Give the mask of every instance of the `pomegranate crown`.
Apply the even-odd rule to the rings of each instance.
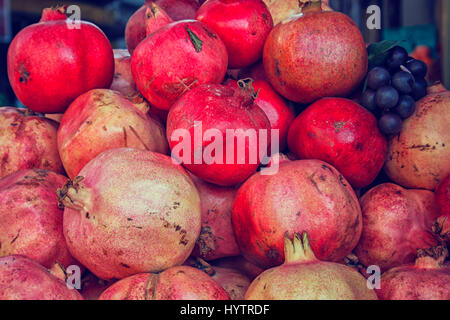
[[[445,261],[449,254],[448,249],[444,246],[438,246],[433,248],[425,249],[419,249],[417,252],[417,258],[415,262],[415,266],[419,268],[425,269],[429,269],[438,268],[444,265]]]
[[[311,248],[309,238],[306,231],[303,231],[303,234],[295,233],[293,239],[291,240],[287,232],[286,232],[284,240],[285,249],[285,263],[301,262],[305,262],[317,260],[315,255]]]
[[[67,9],[67,5],[62,5],[64,6],[59,6],[48,8],[43,9],[42,15],[40,21],[41,22],[53,21],[60,20],[66,20],[67,16],[66,13]]]

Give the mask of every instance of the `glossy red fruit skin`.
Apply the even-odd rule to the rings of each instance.
[[[152,34],[139,44],[132,56],[131,66],[133,75],[139,90],[146,99],[154,106],[163,110],[169,110],[172,104],[185,92],[199,85],[207,83],[222,83],[226,72],[228,57],[225,46],[218,36],[213,33],[204,23],[187,20],[168,24]],[[202,42],[195,41],[196,37]]]
[[[356,196],[349,184],[341,174],[330,165],[322,161],[317,160],[281,161],[278,173],[271,175],[263,175],[259,172],[250,177],[239,189],[233,206],[232,221],[237,241],[242,254],[247,260],[260,267],[267,268],[279,265],[284,261],[284,237],[286,233],[290,234],[297,232],[307,231],[310,236],[312,249],[319,259],[329,261],[340,261],[356,247],[362,231],[362,221],[361,210]]]
[[[174,104],[169,113],[167,123],[167,135],[172,152],[172,156],[177,157],[173,149],[178,145],[179,140],[171,135],[181,129],[187,130],[190,134],[191,140],[191,158],[190,163],[182,163],[187,169],[201,179],[220,186],[233,186],[243,182],[256,171],[262,159],[258,155],[254,164],[250,160],[250,155],[259,154],[260,140],[258,136],[259,130],[266,130],[270,138],[270,122],[262,110],[254,103],[252,95],[247,89],[233,88],[228,86],[212,84],[207,84],[198,87],[185,94]],[[211,129],[217,130],[222,134],[223,144],[223,156],[222,163],[215,163],[208,164],[204,161],[200,164],[195,163],[194,154],[201,152],[203,156],[207,146],[211,145],[211,141],[204,141],[205,132]],[[236,137],[241,138],[246,130],[256,130],[257,145],[250,145],[247,138],[245,142],[245,150],[238,150],[238,144],[234,138],[234,158],[232,162],[226,160],[227,154],[227,146],[226,131],[243,129],[242,133],[236,132]],[[201,123],[201,134],[195,134],[194,122]],[[236,156],[241,153],[245,154],[245,161],[238,163]]]
[[[92,23],[81,21],[80,28],[70,29],[65,20],[42,21],[29,26],[21,30],[12,41],[8,51],[8,76],[12,87],[17,97],[25,106],[34,111],[44,113],[63,113],[74,99],[85,92],[95,88],[108,88],[113,80],[114,68],[113,51],[108,39],[100,29]]]
[[[292,101],[304,104],[308,104],[325,97],[347,96],[363,80],[366,74],[368,65],[368,57],[365,43],[360,31],[350,17],[338,12],[322,12],[310,12],[295,16],[275,26],[267,38],[263,53],[263,60],[266,73],[275,89],[283,96]]]
[[[288,131],[295,118],[295,113],[292,107],[288,106],[283,99],[273,88],[269,83],[263,80],[259,80],[252,83],[253,87],[258,93],[255,103],[262,109],[268,118],[271,124],[271,129],[279,129],[279,150],[282,151],[286,148],[287,142]]]
[[[386,159],[387,149],[386,139],[379,130],[376,119],[371,113],[361,106],[350,100],[342,98],[325,98],[316,102],[299,115],[289,129],[288,141],[289,149],[296,155],[302,159],[318,159],[331,164],[339,170],[354,188],[362,188],[372,183],[381,170]]]
[[[148,7],[145,5],[143,5],[130,17],[127,23],[125,30],[125,39],[128,50],[131,55],[140,42],[146,38],[146,18],[145,20],[146,11]]]
[[[194,19],[197,11],[200,5],[196,0],[157,0],[153,1],[158,5],[175,21],[190,19]]]
[[[226,45],[229,56],[229,68],[236,69],[248,66],[258,61],[262,56],[262,51],[265,41],[273,26],[273,22],[272,17],[266,5],[261,0],[209,0],[201,6],[197,12],[196,19],[206,24],[219,35]]]
[[[173,22],[174,20],[170,18],[166,12],[154,2],[150,2],[147,6],[148,6],[146,10],[145,17],[146,32],[146,36],[148,36],[152,33],[156,31],[165,25]]]

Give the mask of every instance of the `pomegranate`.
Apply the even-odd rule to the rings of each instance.
[[[133,14],[129,19],[126,25],[125,32],[125,39],[128,50],[131,55],[139,43],[143,41],[146,37],[146,12],[148,7],[147,5],[143,5],[135,12]]]
[[[172,152],[172,156],[180,160],[186,168],[197,176],[209,182],[222,186],[231,186],[241,183],[256,171],[262,158],[259,151],[265,152],[266,148],[260,148],[260,144],[264,142],[259,133],[263,129],[267,134],[270,130],[270,123],[263,111],[254,102],[254,92],[246,83],[240,82],[242,86],[235,89],[228,86],[209,84],[200,86],[184,94],[173,106],[168,115],[167,128],[167,135]]]
[[[159,109],[168,110],[178,97],[196,86],[207,83],[221,83],[225,76],[227,65],[227,53],[224,43],[204,24],[197,21],[182,21],[169,24],[161,28],[142,41],[133,54],[131,63],[132,71],[138,89],[151,104]]]
[[[275,25],[295,15],[302,13],[302,9],[299,5],[299,0],[264,0],[264,1],[268,8],[272,16]],[[329,5],[329,0],[322,0],[321,7],[323,11],[334,11]]]
[[[416,111],[414,115],[404,121],[400,134],[391,138],[388,144],[388,158],[385,166],[385,170],[388,176],[395,182],[406,188],[412,188],[434,190],[441,180],[445,178],[450,171],[450,132],[448,125],[450,122],[450,91],[446,91],[428,95],[416,103]]]
[[[155,2],[151,2],[147,4],[145,17],[146,35],[147,36],[151,35],[154,32],[173,21],[164,10],[159,7]]]
[[[190,266],[195,267],[203,271],[207,274],[219,284],[229,295],[231,300],[244,300],[245,293],[247,290],[251,282],[249,278],[241,272],[235,269],[228,268],[214,267],[209,264],[201,259],[188,259]]]
[[[190,256],[200,232],[201,224],[201,212],[199,195],[192,181],[182,167],[173,163],[168,156],[153,152],[127,148],[120,148],[106,151],[88,163],[74,180],[70,181],[58,192],[61,203],[65,205],[63,228],[68,247],[73,256],[98,277],[105,280],[123,278],[141,272],[158,272],[182,263]]]
[[[266,5],[260,0],[209,0],[201,6],[196,15],[196,19],[208,25],[224,42],[228,52],[228,64],[230,69],[237,69],[252,65],[262,57],[262,52],[265,41],[273,26],[272,18]]]
[[[293,108],[285,103],[284,99],[277,94],[268,82],[260,80],[252,82],[253,89],[257,92],[257,96],[254,102],[263,110],[270,122],[272,131],[275,130],[279,130],[278,149],[282,151],[286,148],[287,142],[286,143],[289,128],[295,118],[295,113]]]
[[[253,264],[241,256],[236,256],[234,257],[229,257],[216,260],[212,262],[214,268],[218,267],[226,269],[231,269],[239,271],[245,275],[251,280],[255,279],[255,278],[265,270]]]
[[[66,267],[74,262],[67,248],[63,233],[63,211],[59,209],[56,194],[57,189],[63,186],[68,178],[50,171],[33,169],[35,170],[21,170],[0,179],[0,256],[18,254],[27,256],[49,269],[53,264],[59,263]]]
[[[407,190],[397,185],[390,183],[386,183],[377,186],[366,193],[360,200],[363,216],[363,232],[359,243],[355,250],[356,255],[364,266],[377,265],[382,271],[414,261],[417,249],[438,245],[430,231],[432,223],[438,216],[434,203],[434,196],[432,192],[423,190]]]
[[[450,263],[444,263],[449,251],[443,247],[437,247],[426,250],[419,250],[418,257],[414,264],[401,266],[390,270],[382,275],[381,280],[381,289],[377,290],[378,298],[385,300],[450,300],[450,267]]]
[[[131,97],[137,94],[138,92],[134,79],[131,72],[131,57],[127,49],[114,49],[115,67],[114,79],[110,87],[111,91],[112,90],[118,91],[127,97]]]
[[[141,112],[129,101],[117,92],[105,89],[96,89],[83,94],[73,102],[64,115],[58,131],[58,147],[60,156],[69,177],[73,179],[88,162],[104,151],[116,148],[127,147],[158,152],[164,154],[168,152],[168,147],[164,129],[160,122]]]
[[[433,226],[433,230],[445,241],[450,242],[450,174],[448,174],[446,178],[442,180],[436,189],[435,193],[435,199],[438,211],[441,216]]]
[[[302,235],[295,233],[292,241],[286,236],[284,241],[285,261],[282,265],[268,270],[264,272],[253,281],[245,295],[246,300],[377,300],[377,296],[375,292],[367,287],[365,278],[355,270],[342,264],[321,261],[317,259],[312,249],[306,231]]]
[[[111,286],[100,295],[99,300],[229,300],[229,297],[225,290],[209,276],[203,272],[195,268],[188,266],[180,266],[170,268],[158,274],[150,273],[144,273],[138,274],[122,279]]]
[[[46,269],[35,261],[20,255],[13,255],[0,258],[0,300],[84,300],[76,289],[70,290],[63,281],[53,275]]]
[[[387,147],[386,139],[379,130],[376,118],[365,108],[350,100],[341,98],[325,98],[316,102],[301,113],[289,129],[288,144],[291,151],[302,159],[319,159],[331,164],[336,167],[355,188],[360,188],[370,185],[378,175],[382,168],[386,159]]]
[[[345,14],[338,12],[324,12],[321,8],[321,0],[301,0],[303,13],[275,26],[266,40],[263,53],[263,60],[266,73],[271,83],[278,92],[287,99],[304,104],[308,104],[324,97],[345,96],[349,94],[359,85],[366,75],[368,64],[368,57],[364,40],[361,33],[355,23]]]
[[[19,170],[36,168],[50,170],[59,173],[63,173],[64,171],[57,149],[57,137],[58,122],[34,115],[23,109],[19,109],[11,107],[0,107],[0,178],[10,174]]]
[[[199,1],[195,0],[154,0],[154,2],[162,8],[173,20],[177,21],[179,20],[194,19],[197,11],[200,6]]]
[[[361,210],[356,195],[345,178],[334,168],[326,163],[318,160],[280,161],[278,173],[271,175],[264,175],[260,172],[249,178],[239,189],[233,206],[232,221],[237,241],[243,256],[251,262],[261,267],[266,268],[279,265],[283,262],[283,249],[285,233],[291,234],[297,232],[307,231],[311,237],[312,247],[319,259],[330,261],[340,261],[354,249],[361,235],[362,223]]]
[[[231,212],[237,189],[232,188],[219,187],[203,181],[195,176],[191,175],[199,193],[201,202],[202,218],[202,224],[201,231],[194,250],[193,255],[206,260],[212,260],[224,257],[232,256],[236,256],[240,254],[234,235],[234,232],[231,223]]]
[[[114,66],[113,52],[108,39],[98,27],[85,21],[66,21],[66,7],[57,7],[53,9],[45,9],[39,23],[31,25],[21,30],[15,37],[9,46],[7,60],[9,81],[18,99],[31,110],[43,113],[62,113],[76,97],[92,89],[99,88],[108,88],[113,80]]]

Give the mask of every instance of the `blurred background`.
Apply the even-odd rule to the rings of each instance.
[[[367,43],[383,40],[405,40],[402,44],[415,58],[425,61],[430,66],[430,73],[428,78],[429,82],[442,81],[449,89],[450,85],[450,64],[449,59],[450,43],[450,0],[330,0],[331,7],[348,15],[355,21],[362,31]],[[114,48],[125,48],[124,33],[126,23],[129,18],[145,1],[139,0],[63,1],[47,0],[0,0],[0,106],[11,105],[18,105],[8,81],[6,67],[6,55],[9,44],[15,34],[28,25],[38,22],[43,8],[64,4],[80,6],[82,19],[93,22],[103,30],[110,40]],[[381,19],[382,25],[380,30],[369,30],[366,26],[368,15],[366,11],[370,5],[378,5],[381,9]]]

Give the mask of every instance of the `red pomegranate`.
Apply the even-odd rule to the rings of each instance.
[[[266,146],[260,148],[260,144],[267,142],[270,136],[270,123],[263,111],[254,102],[254,91],[243,82],[240,82],[242,87],[237,88],[221,85],[209,84],[200,86],[186,93],[174,104],[169,113],[167,124],[167,135],[172,152],[172,156],[179,160],[186,168],[197,176],[209,182],[222,186],[231,186],[241,183],[256,171],[263,156],[259,151],[263,154],[267,150]],[[260,137],[261,130],[266,133],[267,137]]]
[[[114,70],[114,63],[113,52],[108,39],[98,27],[88,22],[82,21],[66,22],[66,7],[57,7],[53,9],[45,9],[40,22],[29,26],[21,30],[15,37],[9,46],[7,62],[9,79],[12,87],[18,99],[31,110],[43,113],[62,113],[76,97],[92,89],[99,88],[108,88],[112,82]]]
[[[141,272],[157,272],[183,263],[190,256],[200,232],[201,224],[201,212],[199,195],[191,179],[181,166],[174,163],[168,156],[153,152],[127,148],[107,150],[88,163],[81,171],[78,177],[68,183],[58,192],[61,203],[65,206],[63,228],[68,247],[73,256],[98,277],[105,280],[122,278]]]
[[[189,266],[179,266],[170,268],[158,274],[150,273],[144,273],[138,274],[122,279],[111,286],[100,295],[99,300],[229,300],[229,296],[223,288],[209,276],[204,272]]]
[[[19,109],[11,107],[0,107],[0,178],[20,170],[35,168],[49,170],[62,174],[64,170],[58,153],[56,136],[57,136],[58,123],[52,120],[38,116],[33,115],[24,109]]]
[[[232,221],[237,241],[243,256],[251,262],[263,268],[279,265],[284,261],[283,253],[284,237],[286,233],[290,235],[296,232],[307,231],[310,236],[312,248],[319,259],[330,261],[340,261],[354,249],[358,242],[361,234],[362,226],[361,210],[356,195],[345,178],[334,168],[326,163],[318,160],[281,161],[277,173],[273,175],[264,175],[260,172],[249,178],[239,189],[233,206]]]
[[[202,228],[194,250],[193,255],[208,261],[230,256],[238,256],[240,252],[235,239],[231,221],[231,213],[234,200],[237,190],[236,188],[228,188],[216,186],[191,175],[191,177],[196,186],[200,196],[202,212]]]
[[[245,295],[245,299],[250,300],[377,300],[377,296],[375,292],[367,287],[366,280],[359,272],[347,266],[337,263],[320,261],[316,257],[310,245],[306,231],[303,235],[295,233],[292,241],[286,236],[284,241],[285,261],[283,265],[268,270],[264,272],[253,281]]]
[[[336,167],[351,184],[355,188],[360,188],[370,185],[375,179],[383,167],[387,152],[387,143],[386,139],[379,130],[376,118],[367,110],[353,101],[341,98],[325,98],[316,102],[300,114],[289,129],[288,143],[290,151],[302,159],[319,159],[331,164]]]
[[[266,5],[260,0],[209,0],[201,6],[196,15],[196,19],[208,25],[224,42],[227,48],[229,61],[228,64],[230,69],[237,69],[249,66],[259,60],[262,56],[262,52],[265,41],[273,26],[272,17]]]
[[[450,174],[448,174],[446,178],[443,179],[436,189],[435,193],[435,199],[438,210],[441,215],[437,222],[433,226],[434,231],[445,241],[450,241]]]
[[[169,110],[171,106],[182,94],[199,85],[207,83],[221,83],[225,76],[228,58],[225,46],[221,40],[203,23],[196,21],[182,21],[169,24],[161,28],[142,41],[133,54],[132,59],[132,72],[138,88],[145,98],[154,106],[160,109]]]
[[[414,264],[401,266],[390,270],[382,275],[381,280],[381,289],[377,290],[378,298],[385,300],[450,300],[450,263],[444,261],[448,255],[448,250],[444,247],[437,247],[426,250],[419,250],[418,257]]]
[[[24,256],[18,255],[13,255],[0,258],[0,300],[83,300],[82,296],[74,289],[69,289],[66,284],[60,279],[52,274],[45,268],[33,260]]]
[[[390,183],[386,183],[377,186],[366,193],[360,200],[363,217],[363,230],[361,239],[354,252],[364,266],[378,265],[383,272],[394,267],[413,262],[418,249],[431,247],[438,244],[431,232],[431,226],[438,216],[434,203],[434,197],[432,192],[423,190],[407,190],[397,185]]]
[[[125,39],[128,50],[132,55],[139,43],[143,41],[146,37],[146,12],[148,7],[147,5],[143,5],[135,12],[133,14],[129,19],[126,25],[125,32]]]
[[[134,79],[131,72],[131,57],[127,49],[114,49],[115,67],[114,78],[112,83],[109,89],[117,91],[123,94],[124,96],[129,97],[135,96],[138,92]]]
[[[324,97],[346,96],[354,90],[365,77],[368,66],[368,57],[364,40],[361,33],[355,23],[345,14],[338,12],[326,12],[321,10],[321,0],[301,0],[303,14],[295,16],[275,26],[269,35],[264,46],[263,59],[266,73],[271,83],[277,91],[287,99],[304,104],[308,104]]]
[[[147,6],[145,16],[146,36],[148,36],[162,27],[172,22],[174,22],[165,11],[154,2],[147,3]]]
[[[126,147],[158,152],[164,154],[168,153],[168,146],[163,127],[160,122],[140,111],[128,100],[119,93],[111,90],[103,89],[96,89],[83,94],[73,102],[65,113],[58,131],[58,147],[60,156],[69,177],[73,179],[88,162],[104,151],[116,148]]]
[[[48,269],[57,263],[66,267],[75,262],[67,248],[63,233],[63,211],[58,206],[58,200],[56,194],[57,189],[62,187],[68,178],[50,171],[33,169],[35,170],[22,170],[0,179],[0,256],[5,256],[17,254],[24,255],[36,261]]]
[[[254,102],[262,109],[268,118],[271,124],[271,129],[279,129],[279,150],[282,151],[286,148],[287,142],[288,131],[295,118],[295,113],[292,107],[286,104],[282,97],[279,96],[269,83],[263,80],[258,80],[253,82],[253,86],[257,93],[257,97]]]
[[[199,0],[154,0],[154,2],[162,8],[172,19],[176,21],[190,19],[195,19],[196,13],[200,6]]]
[[[201,259],[188,259],[188,265],[199,269],[203,271],[207,274],[221,286],[229,295],[231,300],[244,300],[245,294],[251,282],[248,276],[247,276],[242,272],[236,269],[229,268],[225,268],[213,266]]]

